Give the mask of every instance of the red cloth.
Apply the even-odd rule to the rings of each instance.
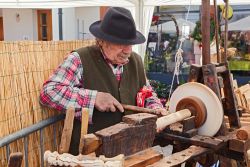
[[[140,107],[144,107],[145,103],[145,99],[150,97],[154,94],[151,93],[153,92],[152,88],[148,88],[147,86],[143,86],[142,90],[141,88],[140,90],[137,94],[137,99],[136,97],[137,102],[137,106]]]

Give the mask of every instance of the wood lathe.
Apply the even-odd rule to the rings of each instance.
[[[124,116],[123,122],[99,131],[94,134],[89,134],[84,137],[82,142],[84,146],[81,153],[84,154],[88,154],[94,151],[99,155],[103,155],[110,157],[120,154],[130,155],[134,153],[152,146],[156,131],[156,128],[160,132],[168,126],[177,122],[182,121],[192,116],[194,117],[195,126],[198,130],[198,133],[207,136],[213,136],[219,129],[221,125],[223,117],[223,111],[222,106],[217,96],[207,87],[199,83],[187,83],[177,88],[177,90],[173,93],[172,100],[170,100],[171,105],[170,110],[179,110],[166,116],[158,118],[150,114],[142,113],[144,114],[135,114]],[[213,119],[215,109],[220,113],[216,115],[217,119]],[[134,107],[137,111],[138,107]],[[130,142],[132,138],[134,142]],[[182,93],[184,92],[191,92],[189,93]]]
[[[123,122],[117,124],[99,131],[93,134],[86,134],[81,140],[82,144],[82,148],[79,148],[81,154],[85,155],[90,153],[95,152],[97,156],[102,155],[108,158],[114,157],[120,154],[124,154],[125,163],[126,165],[126,157],[130,157],[138,152],[146,149],[152,147],[155,136],[160,136],[169,141],[174,141],[181,145],[179,142],[189,145],[195,145],[160,160],[163,157],[158,155],[151,163],[158,161],[155,165],[161,167],[177,165],[195,158],[211,154],[211,153],[229,149],[241,153],[242,157],[248,156],[249,152],[245,153],[241,150],[247,150],[246,144],[242,144],[241,140],[237,139],[234,132],[229,134],[226,136],[219,136],[213,137],[219,130],[224,117],[222,104],[216,95],[206,86],[202,84],[194,82],[190,82],[178,87],[174,92],[170,100],[170,114],[159,118],[155,115],[148,113],[155,112],[151,110],[147,110],[147,113],[143,113],[127,115],[123,117]],[[246,139],[245,143],[249,142],[249,137],[248,128],[239,129],[238,133],[242,138]],[[141,108],[133,106],[126,106],[129,108],[136,108],[135,112]],[[179,125],[183,126],[177,134],[175,129],[180,129]],[[57,153],[56,157],[60,159],[61,155]],[[50,156],[55,156],[55,153],[53,154],[49,154],[48,160]],[[70,158],[65,158],[69,161],[70,161]],[[186,137],[185,133],[189,133]],[[122,164],[120,160],[118,163]],[[159,131],[157,134],[157,128]],[[190,124],[194,126],[189,126]],[[96,160],[92,162],[97,162]]]

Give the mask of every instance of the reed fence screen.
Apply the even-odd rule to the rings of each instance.
[[[29,41],[7,42],[0,42],[0,128],[1,126],[0,134],[0,138],[5,136],[43,120],[58,114],[58,112],[42,107],[39,103],[39,94],[45,80],[47,80],[52,73],[68,54],[72,50],[85,46],[91,45],[95,42],[92,40],[82,41],[78,40],[76,41]],[[41,163],[40,156],[40,134],[37,132],[28,136],[28,155],[29,167],[39,167]],[[44,129],[43,136],[44,150],[52,150],[57,149],[53,145],[53,128],[54,127],[50,126]],[[14,142],[9,145],[10,153],[19,151],[24,153],[24,139],[21,139]],[[0,166],[7,166],[6,148],[0,148]],[[54,126],[57,130],[56,141],[58,144],[63,126],[63,122],[61,121]]]

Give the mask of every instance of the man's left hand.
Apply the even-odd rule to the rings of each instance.
[[[157,108],[159,109],[155,109],[155,113],[158,115],[160,115],[165,116],[169,114],[169,112],[164,108]]]

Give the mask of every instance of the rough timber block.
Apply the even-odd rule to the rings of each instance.
[[[113,157],[119,154],[124,154],[125,156],[133,154],[139,151],[144,150],[152,146],[155,137],[156,129],[156,124],[157,116],[150,114],[142,113],[138,113],[140,114],[136,114],[128,115],[123,117],[123,122],[119,123],[115,125],[96,132],[95,135],[101,139],[101,145],[96,152],[97,156],[100,155],[104,155],[107,157]]]

